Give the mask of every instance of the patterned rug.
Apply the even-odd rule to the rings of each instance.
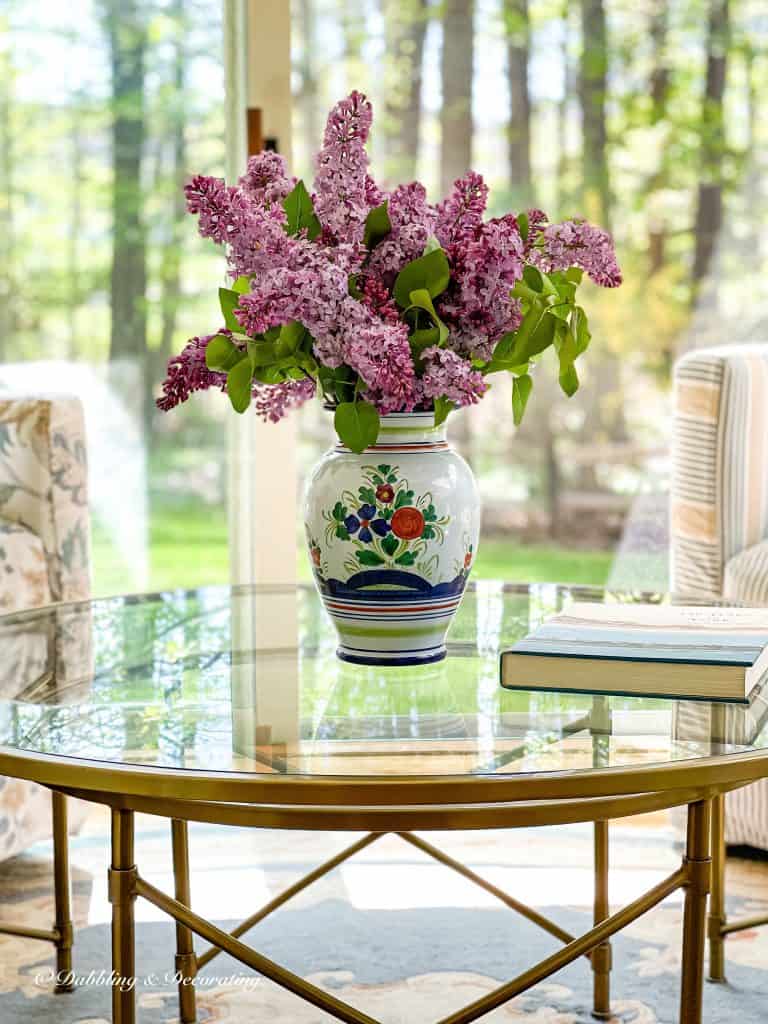
[[[265,954],[387,1024],[428,1024],[471,1002],[558,948],[554,939],[390,836],[253,929],[247,940]],[[102,822],[73,843],[77,989],[72,995],[52,995],[53,958],[47,945],[0,936],[0,1024],[109,1024],[109,927],[101,866],[108,856]],[[289,851],[285,835],[199,827],[192,829],[193,893],[199,911],[232,927],[237,911],[245,915],[345,843],[343,837],[315,837],[296,833]],[[529,831],[489,836],[441,837],[438,843],[491,879],[530,900],[575,935],[591,927],[583,884],[589,879],[590,831],[585,827]],[[614,1021],[618,1024],[676,1024],[682,901],[674,896],[614,940]],[[197,982],[199,1023],[325,1024],[333,1019],[221,955],[207,967]],[[727,941],[728,985],[706,985],[705,1024],[762,1024],[768,1017],[768,928],[740,933]],[[140,1024],[170,1024],[178,1019],[172,973],[174,930],[153,908],[138,903],[137,998]],[[490,1024],[589,1024],[591,973],[584,959],[482,1019]],[[612,827],[612,897],[623,904],[674,866],[679,857],[671,831],[652,822],[650,827]],[[42,843],[28,854],[0,866],[0,917],[45,926],[52,914],[47,848]],[[768,862],[734,858],[729,861],[730,911],[740,914],[768,913]],[[140,866],[149,879],[169,889],[167,834],[155,819],[146,819],[139,836]]]

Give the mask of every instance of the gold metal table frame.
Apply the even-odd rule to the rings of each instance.
[[[112,855],[108,891],[112,906],[112,961],[117,978],[134,977],[135,901],[141,896],[175,919],[181,1022],[196,1022],[194,974],[222,951],[335,1018],[353,1024],[380,1024],[369,1016],[291,972],[240,941],[244,933],[313,882],[385,834],[392,833],[489,892],[563,942],[563,948],[475,1002],[434,1023],[469,1024],[583,956],[589,957],[594,974],[595,1016],[610,1016],[610,938],[679,888],[685,891],[679,1024],[701,1024],[708,895],[712,876],[711,841],[713,823],[722,825],[722,794],[768,774],[768,752],[750,752],[656,765],[518,776],[385,778],[276,776],[157,769],[32,754],[0,748],[0,773],[36,780],[55,792],[109,805],[112,816]],[[595,829],[595,924],[577,938],[452,858],[414,832],[473,829],[506,829],[593,821]],[[187,821],[267,828],[362,832],[366,835],[289,887],[229,933],[191,910]],[[683,804],[688,806],[687,838],[681,867],[623,909],[610,915],[607,898],[609,821]],[[134,813],[150,813],[171,819],[175,889],[173,897],[152,886],[139,874],[134,849]],[[116,985],[112,988],[113,1024],[135,1024],[135,989]],[[192,947],[193,933],[212,944],[199,956]],[[711,935],[714,906],[708,920]]]

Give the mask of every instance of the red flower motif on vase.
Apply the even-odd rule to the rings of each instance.
[[[385,504],[389,504],[394,500],[395,492],[391,484],[382,484],[377,487],[375,492],[377,500]]]
[[[392,517],[391,524],[392,532],[399,538],[405,540],[413,540],[421,537],[425,527],[425,519],[423,513],[418,509],[412,506],[406,506],[397,510]]]

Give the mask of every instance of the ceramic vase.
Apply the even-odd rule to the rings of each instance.
[[[435,428],[432,411],[384,415],[377,443],[358,455],[339,442],[319,461],[308,481],[304,504],[304,518],[311,563],[319,593],[339,635],[338,657],[352,663],[412,665],[441,661],[446,655],[445,635],[459,606],[477,550],[480,521],[479,495],[472,470],[447,442],[445,424]]]

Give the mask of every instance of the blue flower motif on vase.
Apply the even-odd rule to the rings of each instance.
[[[350,536],[356,535],[360,541],[367,544],[372,542],[375,534],[380,537],[384,537],[392,528],[385,518],[376,518],[377,510],[375,506],[370,504],[364,504],[357,510],[357,514],[349,514],[344,520],[344,525]]]

